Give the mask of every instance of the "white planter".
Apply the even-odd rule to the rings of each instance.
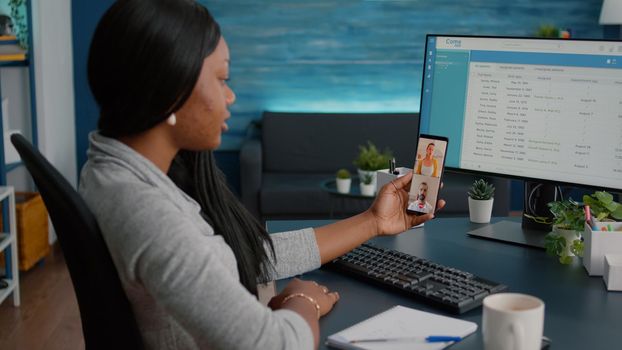
[[[366,184],[360,183],[360,191],[362,195],[367,196],[374,196],[375,192],[375,186],[372,182],[372,184]]]
[[[336,181],[336,187],[338,192],[341,193],[349,193],[350,191],[352,179],[350,178],[345,179],[337,178]]]
[[[596,222],[596,228],[600,230],[602,226],[606,227],[611,226],[614,231],[594,231],[586,224],[583,234],[584,242],[584,250],[583,263],[590,276],[601,276],[604,272],[604,258],[605,254],[622,254],[622,231],[622,222],[609,222],[611,223]]]
[[[566,242],[565,255],[571,257],[575,256],[571,251],[571,247],[574,240],[579,239],[580,239],[581,233],[581,232],[573,230],[564,229],[560,229],[554,226],[553,225],[552,232],[559,235],[564,238]]]
[[[468,198],[470,221],[476,223],[489,223],[491,219],[494,198],[487,200],[475,200],[468,196]]]
[[[357,168],[359,178],[359,182],[360,180],[361,184],[366,175],[371,175],[372,179],[371,185],[373,186],[373,192],[375,193],[377,185],[377,175],[376,171],[369,171],[358,169]]]

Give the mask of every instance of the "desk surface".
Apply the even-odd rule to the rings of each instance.
[[[551,349],[609,349],[620,348],[622,324],[622,292],[607,292],[602,277],[589,277],[578,258],[569,266],[559,264],[556,258],[549,256],[541,249],[525,247],[467,236],[466,232],[484,225],[470,223],[467,218],[444,218],[431,220],[421,228],[414,229],[397,236],[373,239],[376,245],[386,248],[398,250],[466,271],[508,285],[509,291],[529,294],[539,297],[545,302],[545,323],[544,334],[553,340]],[[321,269],[305,274],[302,278],[317,281],[340,293],[341,299],[330,313],[320,320],[322,350],[328,348],[323,344],[327,336],[341,330],[398,304],[414,308],[476,322],[479,327],[477,332],[450,349],[483,349],[481,329],[482,308],[477,308],[459,316],[450,314],[408,297],[355,279],[336,272]],[[320,226],[331,221],[268,221],[267,226],[270,233],[300,228]],[[287,281],[279,281],[278,286],[281,290]],[[493,222],[501,220],[516,220],[507,218],[493,218]]]

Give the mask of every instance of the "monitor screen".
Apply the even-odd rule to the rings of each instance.
[[[443,36],[427,35],[421,104],[420,133],[448,137],[450,141],[446,158],[448,168],[538,181],[542,180],[565,184],[595,187],[617,191],[622,190],[622,42],[587,40],[570,40],[522,38]]]

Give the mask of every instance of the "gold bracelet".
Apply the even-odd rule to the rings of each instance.
[[[321,315],[320,310],[320,306],[318,302],[313,298],[303,293],[296,293],[288,295],[284,298],[281,304],[283,306],[286,302],[295,297],[301,297],[307,300],[312,303],[315,308],[317,312],[317,318],[319,319]]]

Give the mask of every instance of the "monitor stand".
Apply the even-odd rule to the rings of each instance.
[[[524,203],[524,209],[521,223],[515,221],[505,220],[490,224],[472,231],[467,234],[474,237],[489,239],[509,243],[540,248],[544,248],[544,238],[547,233],[551,231],[551,225],[546,223],[551,221],[552,217],[547,204],[552,201],[556,200],[557,189],[554,185],[531,182],[526,181],[524,185],[525,190]]]
[[[467,232],[469,236],[499,241],[507,243],[540,248],[544,248],[544,238],[547,232],[530,229],[524,229],[518,221],[504,220],[489,224],[474,230]]]

